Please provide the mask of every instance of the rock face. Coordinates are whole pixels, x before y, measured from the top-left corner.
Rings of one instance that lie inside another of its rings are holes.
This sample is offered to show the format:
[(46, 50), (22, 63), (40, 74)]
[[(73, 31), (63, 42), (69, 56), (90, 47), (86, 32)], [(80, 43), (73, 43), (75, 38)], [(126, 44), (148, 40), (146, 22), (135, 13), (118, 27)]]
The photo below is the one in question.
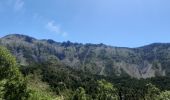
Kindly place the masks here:
[(140, 78), (144, 78), (169, 75), (170, 71), (170, 44), (155, 43), (153, 44), (137, 48), (129, 48), (115, 47), (109, 46), (102, 44), (82, 44), (69, 42), (69, 41), (61, 43), (53, 41), (54, 40), (38, 40), (34, 38), (28, 36), (17, 34), (11, 34), (13, 35), (8, 35), (4, 37), (0, 38), (0, 45), (2, 45), (8, 48), (16, 57), (18, 61), (21, 65), (28, 65), (36, 62), (37, 63), (41, 62), (46, 61), (49, 59), (54, 58), (66, 65), (73, 68), (74, 69), (78, 70), (87, 71), (93, 74), (109, 76), (115, 76), (128, 75), (132, 77)]

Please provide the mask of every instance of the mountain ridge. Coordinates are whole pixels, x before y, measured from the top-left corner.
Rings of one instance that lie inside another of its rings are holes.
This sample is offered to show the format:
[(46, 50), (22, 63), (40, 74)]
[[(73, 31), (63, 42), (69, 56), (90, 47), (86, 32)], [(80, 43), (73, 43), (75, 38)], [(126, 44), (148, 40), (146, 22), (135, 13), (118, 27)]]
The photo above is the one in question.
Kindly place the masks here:
[(84, 43), (72, 42), (68, 40), (67, 41), (59, 42), (56, 41), (52, 39), (38, 39), (31, 36), (17, 33), (13, 33), (15, 34), (10, 34), (0, 37), (1, 38), (8, 38), (12, 36), (23, 38), (30, 38), (36, 40), (45, 41), (49, 41), (50, 43), (50, 41), (54, 43), (62, 43), (69, 42), (73, 44), (90, 45), (88, 44), (93, 45), (103, 45), (113, 47), (121, 48), (125, 48), (134, 49), (141, 48), (149, 46), (151, 46), (155, 45), (153, 46), (158, 45), (156, 46), (163, 45), (170, 45), (170, 43), (157, 42), (144, 45), (135, 47), (121, 46), (122, 47), (117, 46), (109, 45), (101, 43)]
[(110, 45), (100, 44), (91, 44), (73, 43), (69, 41), (65, 42), (57, 42), (53, 40), (49, 39), (43, 39), (39, 40), (35, 38), (29, 36), (18, 34), (11, 34), (0, 38), (0, 45), (2, 45), (8, 48), (16, 57), (18, 61), (21, 65), (28, 65), (34, 62), (42, 62), (47, 60), (52, 57), (56, 59), (62, 63), (67, 65), (74, 69), (78, 70), (87, 71), (94, 74), (108, 76), (112, 76), (117, 75), (115, 76), (127, 75), (138, 78), (145, 78), (159, 76), (164, 76), (168, 74), (169, 74), (169, 70), (168, 66), (170, 65), (170, 59), (169, 61), (170, 55), (170, 43), (155, 43), (148, 45), (135, 48), (122, 47), (108, 46)]

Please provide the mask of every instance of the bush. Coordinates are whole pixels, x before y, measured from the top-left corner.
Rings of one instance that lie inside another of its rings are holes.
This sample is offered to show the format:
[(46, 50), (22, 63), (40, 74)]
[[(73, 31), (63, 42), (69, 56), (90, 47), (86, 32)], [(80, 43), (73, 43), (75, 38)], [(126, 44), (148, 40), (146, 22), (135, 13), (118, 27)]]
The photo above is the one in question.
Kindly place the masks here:
[(15, 58), (11, 55), (7, 49), (3, 47), (0, 47), (0, 74), (1, 90), (1, 97), (5, 99), (6, 100), (27, 100), (29, 96), (29, 91), (28, 91), (26, 82), (24, 78), (20, 72), (17, 66)]

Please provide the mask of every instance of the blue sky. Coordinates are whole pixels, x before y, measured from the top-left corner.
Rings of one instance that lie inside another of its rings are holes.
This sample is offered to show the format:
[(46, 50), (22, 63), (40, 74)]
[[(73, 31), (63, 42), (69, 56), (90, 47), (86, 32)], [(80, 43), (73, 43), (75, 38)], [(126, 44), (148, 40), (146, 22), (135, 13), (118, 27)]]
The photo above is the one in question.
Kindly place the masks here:
[(126, 47), (136, 47), (156, 42), (170, 42), (170, 0), (0, 0), (0, 37), (4, 36), (8, 34), (15, 33), (25, 34), (40, 39), (52, 39), (59, 42), (69, 40), (73, 42), (86, 43), (103, 43), (108, 45)]

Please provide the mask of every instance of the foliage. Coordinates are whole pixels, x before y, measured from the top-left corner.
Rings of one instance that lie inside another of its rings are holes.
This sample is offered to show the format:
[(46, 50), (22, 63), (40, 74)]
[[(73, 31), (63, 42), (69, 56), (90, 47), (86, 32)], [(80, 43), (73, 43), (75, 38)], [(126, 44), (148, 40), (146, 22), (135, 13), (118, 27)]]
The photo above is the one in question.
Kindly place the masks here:
[(97, 99), (100, 100), (118, 100), (117, 91), (115, 87), (110, 83), (105, 80), (99, 80), (101, 81), (97, 81), (98, 85), (97, 90)]
[(0, 80), (2, 82), (4, 82), (1, 87), (3, 88), (2, 91), (3, 92), (2, 95), (3, 95), (2, 98), (4, 98), (6, 100), (24, 100), (28, 99), (29, 95), (29, 91), (27, 89), (27, 85), (25, 80), (19, 71), (18, 67), (17, 66), (15, 58), (10, 54), (8, 50), (3, 47), (0, 47), (0, 77), (1, 75)]
[(164, 91), (163, 92), (162, 91), (158, 97), (158, 100), (170, 100), (170, 91)]
[(84, 88), (80, 87), (75, 91), (73, 98), (73, 100), (87, 100), (86, 94)]
[(27, 76), (28, 82), (28, 88), (31, 90), (29, 99), (27, 100), (54, 100), (57, 96), (56, 97), (55, 93), (52, 92), (48, 84), (44, 82), (41, 81), (41, 77), (38, 71), (37, 73), (31, 74)]
[(147, 93), (145, 96), (145, 99), (148, 100), (156, 100), (158, 97), (160, 93), (160, 90), (156, 87), (153, 85), (149, 83), (149, 84), (146, 85)]
[[(23, 71), (26, 76), (32, 74), (36, 74), (38, 75), (36, 80), (41, 79), (40, 81), (43, 81), (50, 85), (51, 90), (56, 94), (54, 97), (67, 100), (71, 100), (80, 97), (86, 98), (84, 99), (89, 100), (99, 100), (103, 99), (110, 100), (123, 100), (121, 99), (130, 100), (153, 100), (157, 98), (161, 97), (161, 92), (163, 96), (162, 91), (166, 90), (170, 90), (168, 86), (170, 79), (170, 78), (166, 77), (160, 77), (145, 79), (137, 79), (129, 77), (115, 77), (117, 76), (111, 77), (106, 76), (108, 77), (103, 76), (93, 75), (87, 72), (83, 72), (74, 70), (60, 63), (55, 60), (50, 59), (48, 62), (44, 62), (41, 64), (33, 64), (33, 65), (29, 67), (23, 66), (21, 70)], [(50, 92), (46, 90), (42, 90), (35, 93), (39, 93), (35, 95), (39, 96), (42, 94), (43, 95), (40, 97), (47, 98), (42, 96), (45, 96)], [(37, 87), (32, 87), (32, 89), (34, 89), (39, 86), (34, 85)], [(45, 93), (40, 93), (40, 92), (44, 92)], [(51, 97), (47, 96), (49, 98)], [(41, 77), (38, 76), (40, 75)]]

